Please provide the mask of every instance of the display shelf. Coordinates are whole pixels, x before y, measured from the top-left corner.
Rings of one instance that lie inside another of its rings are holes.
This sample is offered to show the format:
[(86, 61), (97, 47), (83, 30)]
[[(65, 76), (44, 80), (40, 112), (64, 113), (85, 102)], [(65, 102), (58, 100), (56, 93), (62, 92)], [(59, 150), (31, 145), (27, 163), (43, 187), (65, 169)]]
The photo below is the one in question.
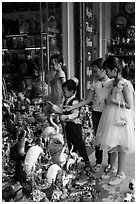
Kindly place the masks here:
[[(33, 68), (35, 70), (35, 66), (30, 66), (29, 60), (31, 59), (34, 62), (38, 70), (43, 72), (48, 69), (49, 69), (48, 65), (49, 57), (56, 52), (62, 53), (62, 10), (61, 3), (39, 3), (35, 4), (34, 1), (31, 5), (24, 2), (22, 4), (5, 2), (4, 1), (2, 9), (2, 64), (3, 74), (8, 72), (9, 76), (14, 72), (14, 73), (18, 72), (22, 74), (22, 79), (24, 76), (20, 70), (20, 67), (23, 63), (22, 69), (27, 69), (28, 71)], [(24, 7), (26, 9), (20, 9)], [(13, 66), (9, 64), (14, 64)]]
[(13, 64), (9, 64), (5, 65), (7, 64), (2, 64), (2, 67), (14, 67), (14, 65)]
[[(15, 34), (11, 34), (3, 36), (4, 38), (17, 37), (24, 37), (36, 35), (40, 35), (41, 34), (37, 32), (35, 33), (27, 33)], [(50, 33), (59, 33), (59, 30), (57, 29), (52, 28), (48, 28), (48, 32), (42, 32), (41, 35), (48, 35)]]
[[(125, 78), (126, 78), (132, 82), (134, 87), (135, 87), (135, 43), (133, 42), (125, 43), (121, 43), (122, 38), (120, 39), (117, 36), (116, 41), (117, 42), (113, 44), (113, 43), (108, 46), (108, 56), (113, 56), (121, 59), (124, 65), (123, 76)], [(112, 40), (112, 42), (115, 42), (115, 40)], [(120, 41), (120, 44), (119, 42)]]
[(135, 47), (135, 43), (122, 43), (118, 44), (112, 44), (109, 46), (114, 48), (117, 47)]
[(117, 55), (109, 54), (109, 55), (120, 58), (133, 58), (134, 60), (135, 56), (136, 55)]
[(127, 61), (131, 59), (135, 59), (135, 43), (119, 43), (117, 44), (113, 44), (109, 45), (108, 50), (109, 50), (108, 55), (112, 55), (116, 57), (121, 58)]
[[(17, 51), (24, 50), (22, 51), (27, 50), (38, 50), (42, 48), (40, 47), (25, 47), (23, 48), (8, 48), (10, 49), (6, 48), (3, 48), (2, 51)], [(43, 49), (46, 49), (48, 47), (43, 47)]]

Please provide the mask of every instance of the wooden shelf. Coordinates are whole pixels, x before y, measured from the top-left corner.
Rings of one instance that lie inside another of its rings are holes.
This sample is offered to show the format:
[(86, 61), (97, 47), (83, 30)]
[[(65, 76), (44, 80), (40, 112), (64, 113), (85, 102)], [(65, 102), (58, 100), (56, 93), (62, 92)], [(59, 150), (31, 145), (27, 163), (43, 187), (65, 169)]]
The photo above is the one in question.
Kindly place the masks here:
[(48, 32), (43, 32), (41, 33), (35, 32), (37, 33), (28, 33), (14, 34), (9, 34), (2, 37), (5, 38), (9, 38), (18, 37), (22, 37), (33, 36), (43, 34), (41, 35), (46, 35), (50, 34), (48, 33), (49, 32), (52, 33), (59, 33), (59, 30), (54, 28), (48, 28)]
[(110, 47), (115, 47), (113, 48), (118, 47), (135, 47), (135, 43), (122, 43), (118, 44), (111, 44)]
[[(22, 48), (4, 48), (2, 49), (3, 53), (5, 51), (13, 51), (26, 50), (38, 50), (42, 48), (40, 47), (26, 47)], [(43, 48), (44, 49), (46, 49), (45, 45)]]
[(123, 58), (135, 58), (135, 55), (111, 55), (110, 53), (110, 56), (112, 56), (120, 58), (120, 57)]

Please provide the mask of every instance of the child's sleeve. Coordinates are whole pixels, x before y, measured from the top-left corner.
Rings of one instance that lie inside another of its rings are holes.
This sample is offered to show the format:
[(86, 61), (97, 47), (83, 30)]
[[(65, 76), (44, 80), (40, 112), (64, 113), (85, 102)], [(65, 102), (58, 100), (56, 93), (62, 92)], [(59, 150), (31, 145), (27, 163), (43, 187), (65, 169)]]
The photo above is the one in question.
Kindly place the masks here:
[(60, 70), (62, 71), (59, 71), (58, 76), (60, 78), (66, 78), (64, 71)]
[(95, 88), (95, 81), (93, 81), (91, 85), (90, 90), (93, 90), (94, 92)]
[[(73, 120), (77, 118), (78, 118), (79, 114), (79, 109), (74, 109), (76, 110), (72, 110), (72, 114), (68, 115), (69, 119), (69, 120)], [(74, 100), (72, 105), (75, 105), (79, 102), (77, 100)]]
[(59, 77), (62, 82), (63, 84), (66, 80), (66, 76), (64, 72), (65, 71), (60, 70), (62, 71), (59, 71), (58, 75), (58, 79)]

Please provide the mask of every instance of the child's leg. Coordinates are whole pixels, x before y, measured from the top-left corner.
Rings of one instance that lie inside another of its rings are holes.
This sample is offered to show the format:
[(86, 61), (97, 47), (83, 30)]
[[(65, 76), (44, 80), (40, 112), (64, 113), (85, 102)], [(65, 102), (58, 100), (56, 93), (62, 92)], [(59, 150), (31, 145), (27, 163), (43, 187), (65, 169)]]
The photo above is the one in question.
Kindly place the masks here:
[(123, 174), (125, 162), (126, 154), (125, 152), (118, 152), (118, 168), (117, 173), (118, 175), (122, 175)]
[(118, 152), (118, 168), (117, 173), (114, 179), (115, 180), (110, 181), (109, 184), (109, 185), (116, 186), (120, 184), (125, 179), (125, 175), (123, 171), (124, 170), (125, 160), (125, 156), (126, 156), (125, 152)]
[(109, 153), (110, 155), (109, 154), (110, 158), (111, 169), (115, 168), (116, 161), (117, 157), (117, 153), (115, 152)]
[(78, 151), (80, 156), (83, 157), (84, 161), (89, 161), (89, 160), (86, 149), (84, 141), (82, 139), (82, 128), (80, 124), (76, 124), (73, 122), (67, 122), (66, 125), (66, 133), (67, 137), (71, 142), (74, 146), (74, 151)]
[(93, 111), (92, 109), (92, 117), (93, 127), (95, 135), (96, 135), (97, 130), (98, 126), (102, 113), (103, 112)]
[[(98, 126), (101, 116), (102, 112), (94, 111), (92, 109), (92, 117), (93, 127), (95, 135), (96, 135), (97, 130)], [(96, 164), (101, 164), (102, 163), (103, 151), (99, 149), (101, 147), (97, 146), (95, 148), (95, 152)]]
[(66, 123), (65, 130), (65, 134), (66, 138), (69, 151), (70, 151), (73, 143), (71, 142), (73, 142), (71, 138), (70, 131), (70, 127), (69, 123)]
[(113, 153), (108, 153), (109, 155), (109, 159), (110, 165), (108, 169), (107, 168), (104, 170), (105, 172), (106, 173), (101, 176), (102, 179), (107, 179), (114, 176), (115, 175), (117, 171), (115, 166), (117, 157), (117, 152), (111, 152)]
[(111, 164), (110, 157), (111, 157), (111, 153), (108, 153), (108, 164)]
[(82, 129), (81, 125), (77, 124), (76, 126), (75, 137), (76, 135), (75, 139), (76, 137), (75, 141), (75, 145), (77, 148), (80, 156), (83, 157), (83, 158), (85, 162), (88, 161), (89, 161), (89, 160), (85, 144), (82, 138)]
[(100, 150), (100, 146), (95, 146), (95, 152), (96, 164), (101, 164), (102, 163), (103, 151), (104, 150)]
[(111, 153), (108, 153), (108, 158), (107, 162), (108, 160), (108, 164), (104, 169), (105, 174), (106, 173), (109, 172), (110, 168), (111, 170), (111, 160), (110, 162)]

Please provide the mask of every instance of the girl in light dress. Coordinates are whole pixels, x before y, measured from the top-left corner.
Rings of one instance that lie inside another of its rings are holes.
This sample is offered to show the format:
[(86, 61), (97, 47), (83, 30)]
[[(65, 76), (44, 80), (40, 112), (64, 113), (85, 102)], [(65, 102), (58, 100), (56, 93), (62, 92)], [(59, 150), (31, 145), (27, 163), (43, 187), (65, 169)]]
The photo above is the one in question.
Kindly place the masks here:
[[(111, 185), (118, 185), (124, 180), (125, 176), (124, 172), (124, 168), (126, 153), (130, 153), (134, 152), (135, 147), (134, 130), (134, 90), (131, 82), (127, 80), (122, 77), (122, 64), (120, 60), (115, 57), (111, 56), (106, 59), (103, 65), (104, 69), (106, 69), (106, 72), (109, 78), (114, 78), (114, 79), (110, 96), (106, 100), (106, 105), (101, 116), (97, 131), (96, 137), (96, 141), (97, 145), (100, 145), (100, 149), (105, 150), (110, 153), (111, 168), (108, 173), (102, 176), (103, 179), (108, 178), (116, 173), (115, 178), (108, 183)], [(118, 167), (116, 172), (115, 164), (118, 155)]]

